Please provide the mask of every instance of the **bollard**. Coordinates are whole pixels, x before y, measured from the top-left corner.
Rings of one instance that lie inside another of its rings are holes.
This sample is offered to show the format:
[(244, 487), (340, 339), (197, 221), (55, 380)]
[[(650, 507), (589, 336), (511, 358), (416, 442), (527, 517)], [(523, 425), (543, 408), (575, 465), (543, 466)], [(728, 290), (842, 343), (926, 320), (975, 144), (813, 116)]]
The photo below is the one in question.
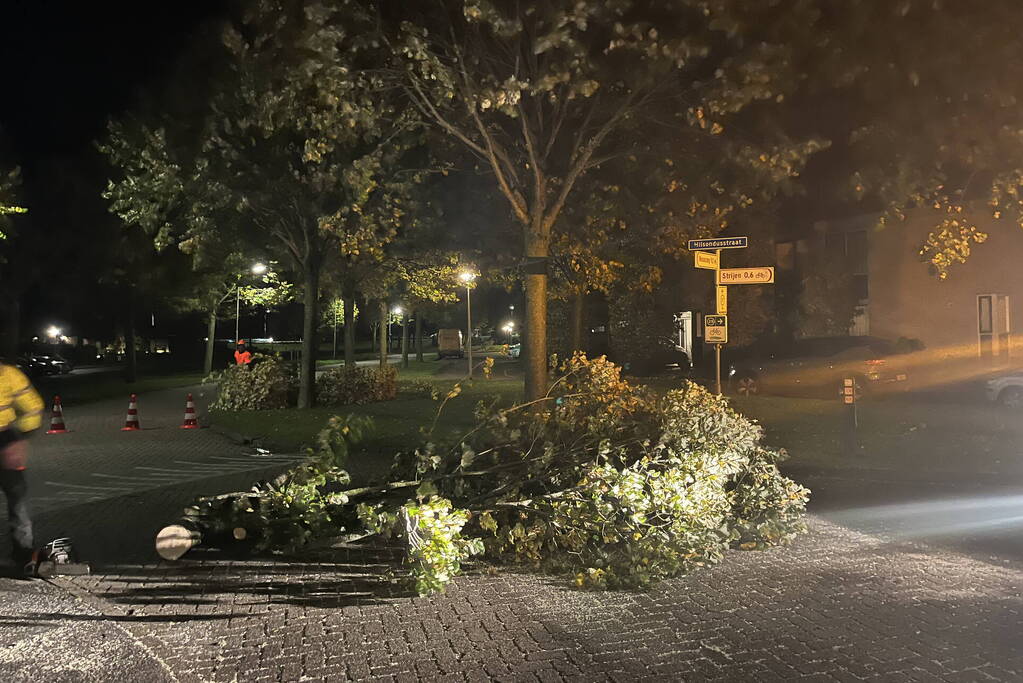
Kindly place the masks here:
[(843, 422), (844, 426), (844, 442), (847, 455), (855, 455), (859, 453), (857, 401), (859, 393), (855, 378), (844, 378), (841, 392), (844, 408)]

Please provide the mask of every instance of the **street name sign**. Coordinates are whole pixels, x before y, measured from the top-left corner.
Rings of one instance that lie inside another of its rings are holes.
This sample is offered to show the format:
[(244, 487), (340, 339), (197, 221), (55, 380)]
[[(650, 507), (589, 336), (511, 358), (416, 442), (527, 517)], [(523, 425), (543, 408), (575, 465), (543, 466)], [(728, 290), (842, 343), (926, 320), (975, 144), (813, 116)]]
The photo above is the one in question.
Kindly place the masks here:
[(711, 343), (722, 344), (727, 343), (727, 315), (704, 315), (704, 338), (706, 343)]
[(719, 268), (720, 259), (718, 254), (714, 252), (700, 251), (694, 251), (695, 268), (710, 269), (715, 270)]
[(720, 285), (716, 287), (716, 313), (720, 315), (727, 315), (727, 286), (722, 286)]
[(717, 285), (745, 284), (769, 284), (775, 282), (775, 276), (774, 267), (754, 267), (752, 268), (740, 268), (722, 269), (717, 271)]
[(737, 248), (748, 248), (748, 239), (745, 235), (740, 237), (732, 237), (701, 239), (688, 240), (688, 247), (689, 251)]

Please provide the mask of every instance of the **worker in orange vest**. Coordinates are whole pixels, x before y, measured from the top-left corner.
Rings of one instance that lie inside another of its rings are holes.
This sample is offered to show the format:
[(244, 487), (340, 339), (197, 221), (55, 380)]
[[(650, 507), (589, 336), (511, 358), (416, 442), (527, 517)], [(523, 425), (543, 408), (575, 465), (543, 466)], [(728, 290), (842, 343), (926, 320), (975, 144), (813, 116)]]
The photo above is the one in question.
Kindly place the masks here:
[(253, 357), (251, 352), (247, 348), (245, 340), (238, 340), (236, 349), (234, 356), (237, 365), (242, 366), (249, 366), (252, 362)]

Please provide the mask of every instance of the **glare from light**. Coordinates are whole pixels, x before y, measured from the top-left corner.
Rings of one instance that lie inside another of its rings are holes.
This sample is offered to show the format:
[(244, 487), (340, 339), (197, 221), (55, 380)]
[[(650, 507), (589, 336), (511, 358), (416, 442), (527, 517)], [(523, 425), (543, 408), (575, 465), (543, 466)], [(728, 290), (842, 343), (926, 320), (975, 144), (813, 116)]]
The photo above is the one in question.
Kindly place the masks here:
[(251, 272), (256, 275), (260, 275), (264, 274), (267, 270), (267, 266), (262, 263), (256, 263), (251, 267)]
[(473, 282), (477, 277), (476, 273), (469, 271), (464, 271), (459, 274), (459, 279), (467, 285)]
[(50, 326), (46, 331), (47, 335), (51, 338), (56, 338), (62, 335), (60, 328), (54, 326)]
[(401, 315), (403, 312), (403, 308), (400, 306), (395, 306), (392, 310), (392, 314), (397, 315)]

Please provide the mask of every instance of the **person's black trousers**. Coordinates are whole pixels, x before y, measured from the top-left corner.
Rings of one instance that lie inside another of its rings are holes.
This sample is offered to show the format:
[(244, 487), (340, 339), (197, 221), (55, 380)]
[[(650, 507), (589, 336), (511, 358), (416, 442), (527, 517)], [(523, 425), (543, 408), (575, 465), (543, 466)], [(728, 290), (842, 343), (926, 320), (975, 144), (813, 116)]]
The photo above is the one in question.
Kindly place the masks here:
[(11, 534), (13, 549), (13, 556), (16, 563), (29, 562), (33, 548), (33, 537), (31, 520), (29, 516), (27, 496), (28, 488), (24, 470), (12, 470), (0, 469), (0, 486), (6, 498), (8, 513), (8, 521)]

